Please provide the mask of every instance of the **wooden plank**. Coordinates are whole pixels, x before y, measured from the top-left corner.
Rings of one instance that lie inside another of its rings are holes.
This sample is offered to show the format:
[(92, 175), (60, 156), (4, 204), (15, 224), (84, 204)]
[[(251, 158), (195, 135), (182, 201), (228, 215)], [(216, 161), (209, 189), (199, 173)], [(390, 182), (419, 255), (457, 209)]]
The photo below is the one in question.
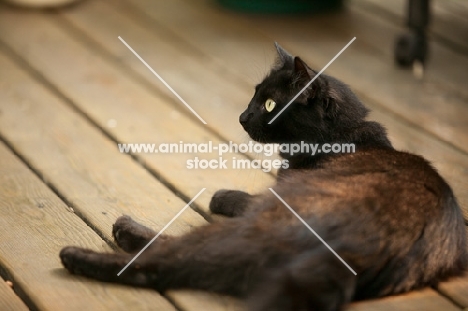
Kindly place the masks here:
[[(163, 19), (162, 16), (169, 16), (171, 11), (154, 10), (148, 5), (148, 11), (154, 17), (159, 17), (158, 22), (165, 22), (164, 26), (180, 32), (181, 37), (183, 28), (178, 28), (183, 19), (187, 25), (191, 25), (198, 21), (199, 25), (196, 32), (192, 32), (184, 38), (191, 44), (204, 52), (217, 64), (223, 63), (232, 64), (234, 68), (248, 72), (253, 67), (236, 59), (240, 54), (245, 59), (255, 59), (260, 63), (266, 49), (272, 50), (271, 42), (266, 43), (259, 34), (252, 30), (248, 33), (242, 31), (238, 32), (239, 22), (233, 28), (225, 26), (220, 22), (217, 28), (208, 30), (208, 26), (204, 24), (204, 20), (208, 25), (218, 22), (208, 8), (203, 9), (209, 11), (204, 15), (199, 13), (200, 6), (193, 7), (175, 3), (178, 12), (173, 23), (171, 19)], [(468, 220), (468, 189), (467, 185), (468, 175), (468, 161), (465, 154), (438, 140), (416, 127), (401, 120), (381, 105), (376, 105), (372, 99), (364, 97), (364, 102), (374, 111), (370, 118), (383, 123), (388, 129), (392, 140), (398, 148), (422, 154), (430, 160), (451, 183), (465, 212), (465, 216)], [(96, 20), (96, 16), (87, 21), (86, 17), (94, 16), (91, 9), (82, 15), (77, 11), (67, 16), (78, 27), (82, 27), (91, 37), (96, 33), (97, 38), (101, 38), (98, 31), (93, 31), (94, 27), (98, 29), (106, 27), (97, 27), (92, 25), (91, 21)], [(157, 38), (147, 37), (141, 32), (133, 33), (143, 42), (156, 42)], [(253, 46), (252, 50), (247, 48), (241, 52), (242, 45), (236, 49), (236, 43), (241, 42), (242, 37)], [(239, 96), (248, 96), (251, 92), (246, 83), (239, 91)], [(225, 72), (222, 78), (228, 83), (232, 80), (229, 72), (229, 68), (223, 67)], [(222, 37), (228, 43), (216, 44), (216, 36)], [(107, 50), (116, 55), (120, 55), (118, 50), (111, 46)], [(98, 1), (93, 1), (93, 9), (99, 6)], [(98, 12), (100, 16), (104, 15), (101, 8)], [(229, 22), (229, 17), (221, 17), (225, 20)], [(223, 45), (228, 45), (229, 49), (223, 49)], [(134, 2), (135, 5), (144, 5), (139, 2)], [(141, 42), (141, 50), (146, 46)], [(221, 132), (231, 138), (227, 132)], [(111, 28), (118, 26), (113, 23)], [(125, 12), (131, 12), (130, 8)], [(110, 17), (114, 14), (106, 14)], [(215, 29), (221, 29), (218, 33)], [(171, 5), (167, 3), (165, 7)], [(203, 20), (199, 18), (205, 16)]]
[[(100, 57), (69, 36), (48, 17), (40, 15), (26, 15), (16, 12), (5, 12), (2, 16), (0, 24), (6, 25), (14, 20), (22, 19), (24, 26), (14, 27), (7, 33), (0, 35), (4, 40), (38, 69), (85, 113), (120, 142), (133, 143), (177, 143), (181, 141), (191, 143), (206, 143), (211, 140), (215, 145), (221, 142), (220, 138), (214, 135), (198, 121), (179, 111), (184, 108), (172, 106), (167, 99), (150, 91), (116, 67)], [(211, 160), (220, 158), (216, 153), (198, 155), (190, 154), (159, 154), (139, 154), (143, 162), (187, 197), (196, 193), (202, 188), (207, 188), (206, 192), (197, 200), (197, 204), (207, 213), (209, 200), (214, 192), (220, 188), (233, 189), (241, 189), (251, 192), (263, 191), (266, 187), (274, 182), (274, 177), (257, 169), (245, 170), (234, 169), (229, 164), (235, 156), (237, 159), (246, 158), (240, 154), (229, 153), (224, 155), (228, 168), (221, 170), (187, 170), (186, 161), (197, 156)], [(96, 37), (117, 48), (149, 76), (153, 84), (155, 79), (133, 54), (117, 39), (118, 34), (127, 39), (136, 50), (143, 51), (150, 48), (138, 49), (142, 42), (149, 43), (160, 54), (159, 61), (167, 70), (159, 73), (188, 100), (183, 91), (188, 89), (193, 99), (199, 94), (215, 96), (208, 91), (202, 92), (193, 87), (196, 80), (199, 85), (205, 76), (202, 72), (195, 78), (196, 72), (188, 72), (189, 80), (185, 80), (178, 65), (187, 64), (182, 68), (191, 68), (200, 62), (185, 55), (183, 58), (174, 48), (163, 53), (165, 44), (152, 37), (148, 30), (143, 31), (109, 8), (99, 9), (101, 4), (97, 1), (84, 3), (76, 8), (76, 14), (82, 13), (97, 18), (95, 24), (90, 24)], [(248, 136), (244, 133), (240, 135), (241, 127), (238, 123), (238, 116), (243, 109), (229, 105), (205, 105), (207, 98), (192, 107), (208, 120), (209, 126), (216, 120), (216, 126), (229, 128), (231, 124), (237, 123), (235, 137)], [(118, 125), (114, 128), (107, 127), (108, 119), (115, 119)], [(69, 68), (66, 78), (62, 73), (65, 67)], [(218, 92), (223, 92), (224, 88), (213, 87)], [(219, 78), (211, 76), (216, 82), (220, 85)], [(152, 58), (146, 60), (153, 65)], [(85, 10), (89, 5), (93, 10)], [(206, 107), (201, 110), (200, 103)], [(227, 91), (227, 97), (233, 91)], [(136, 43), (130, 38), (137, 38)], [(166, 65), (172, 62), (172, 67)]]
[(0, 305), (2, 306), (2, 310), (7, 311), (18, 311), (29, 310), (22, 300), (16, 295), (12, 289), (4, 280), (0, 278)]
[[(80, 219), (42, 182), (0, 142), (0, 182), (2, 186), (0, 193), (0, 240), (2, 247), (0, 262), (4, 274), (13, 282), (15, 290), (28, 304), (32, 309), (47, 310), (143, 310), (157, 309), (164, 310), (175, 310), (168, 301), (152, 290), (130, 288), (117, 285), (94, 282), (68, 274), (62, 267), (58, 254), (62, 246), (74, 244), (100, 251), (110, 250), (96, 233)], [(14, 310), (22, 310), (20, 304), (12, 299), (10, 303)], [(0, 64), (5, 65), (3, 57), (0, 53)], [(2, 304), (2, 311), (9, 304)]]
[[(88, 122), (19, 69), (4, 57), (0, 57), (0, 81), (5, 92), (0, 93), (0, 132), (9, 141), (14, 142), (14, 147), (43, 177), (51, 185), (69, 201), (75, 212), (88, 221), (89, 225), (107, 239), (111, 239), (110, 233), (112, 224), (119, 215), (128, 214), (140, 222), (158, 230), (165, 226), (185, 204), (165, 187), (158, 182), (144, 169), (128, 156), (118, 153), (114, 143), (108, 139)], [(206, 223), (200, 215), (189, 209), (184, 212), (166, 231), (170, 234), (183, 234), (192, 228)], [(56, 258), (60, 248), (70, 244), (70, 241), (63, 241), (54, 248)], [(215, 310), (226, 310), (223, 303)], [(89, 245), (77, 241), (76, 244), (85, 247)], [(70, 228), (72, 233), (80, 232)], [(175, 291), (173, 300), (178, 297)], [(156, 304), (147, 303), (148, 307)], [(126, 309), (131, 306), (127, 302)], [(22, 120), (21, 125), (16, 120)], [(180, 300), (185, 300), (186, 294)], [(214, 300), (213, 305), (218, 305)]]
[(376, 300), (354, 303), (344, 310), (349, 311), (373, 311), (377, 310), (382, 311), (392, 311), (396, 310), (401, 311), (418, 311), (422, 310), (429, 311), (438, 311), (442, 310), (447, 311), (457, 311), (461, 310), (448, 300), (440, 296), (434, 291), (430, 289), (424, 289), (424, 290), (412, 292), (407, 294), (383, 298)]
[[(460, 53), (466, 53), (468, 50), (468, 27), (466, 21), (466, 17), (459, 16), (459, 14), (455, 14), (450, 10), (446, 10), (447, 2), (455, 2), (457, 1), (437, 0), (433, 0), (431, 4), (431, 19), (430, 30), (435, 36), (433, 39), (441, 41), (442, 44), (448, 40), (451, 46), (454, 44), (456, 49), (460, 50)], [(354, 0), (368, 4), (369, 11), (375, 8), (383, 10), (388, 14), (380, 14), (382, 18), (386, 18), (396, 23), (405, 24), (407, 11), (406, 6), (407, 0), (383, 1), (378, 0)], [(465, 7), (457, 5), (463, 9)], [(374, 10), (375, 14), (379, 12)]]

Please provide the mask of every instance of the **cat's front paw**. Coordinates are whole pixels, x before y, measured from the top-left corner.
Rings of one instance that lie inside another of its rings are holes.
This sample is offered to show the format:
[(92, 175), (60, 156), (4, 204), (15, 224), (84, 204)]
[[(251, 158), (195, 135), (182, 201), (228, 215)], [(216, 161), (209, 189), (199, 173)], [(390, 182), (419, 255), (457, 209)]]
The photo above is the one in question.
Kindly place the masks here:
[(213, 196), (209, 206), (211, 213), (218, 214), (230, 217), (234, 217), (242, 215), (246, 209), (248, 205), (251, 195), (245, 192), (237, 190), (222, 190), (218, 190)]
[[(119, 278), (118, 272), (133, 258), (129, 254), (115, 253), (100, 253), (92, 250), (76, 247), (66, 247), (61, 250), (59, 255), (63, 265), (70, 273), (84, 276), (107, 282), (131, 283), (134, 275), (128, 272), (133, 271), (141, 271), (130, 268), (129, 266), (129, 270), (126, 275), (126, 278)], [(138, 265), (136, 262), (134, 266)]]

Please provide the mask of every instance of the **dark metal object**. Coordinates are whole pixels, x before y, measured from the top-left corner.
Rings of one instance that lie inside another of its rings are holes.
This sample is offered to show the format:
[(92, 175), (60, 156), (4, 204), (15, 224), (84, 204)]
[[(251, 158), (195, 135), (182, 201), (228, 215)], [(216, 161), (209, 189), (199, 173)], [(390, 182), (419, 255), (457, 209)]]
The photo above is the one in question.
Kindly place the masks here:
[(424, 65), (427, 58), (428, 49), (427, 44), (427, 36), (426, 31), (430, 18), (430, 7), (429, 0), (408, 0), (407, 24), (409, 28), (407, 32), (398, 36), (395, 43), (395, 49), (394, 54), (396, 63), (403, 67), (411, 67), (417, 62)]

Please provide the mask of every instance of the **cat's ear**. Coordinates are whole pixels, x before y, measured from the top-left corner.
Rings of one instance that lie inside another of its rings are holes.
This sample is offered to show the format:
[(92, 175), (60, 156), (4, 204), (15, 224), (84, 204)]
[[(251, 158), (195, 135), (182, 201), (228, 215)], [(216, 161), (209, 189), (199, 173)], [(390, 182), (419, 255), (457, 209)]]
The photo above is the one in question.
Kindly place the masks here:
[[(295, 83), (299, 82), (304, 83), (308, 83), (317, 73), (310, 68), (300, 57), (294, 57), (294, 65)], [(305, 93), (308, 98), (313, 98), (317, 96), (322, 91), (323, 87), (323, 81), (319, 76), (309, 87)]]
[(298, 57), (295, 57), (294, 60), (294, 72), (300, 77), (306, 80), (310, 80), (312, 77), (312, 76), (314, 73), (302, 59)]
[(292, 63), (293, 59), (293, 56), (279, 45), (276, 41), (275, 43), (275, 46), (278, 54), (280, 65), (283, 66)]

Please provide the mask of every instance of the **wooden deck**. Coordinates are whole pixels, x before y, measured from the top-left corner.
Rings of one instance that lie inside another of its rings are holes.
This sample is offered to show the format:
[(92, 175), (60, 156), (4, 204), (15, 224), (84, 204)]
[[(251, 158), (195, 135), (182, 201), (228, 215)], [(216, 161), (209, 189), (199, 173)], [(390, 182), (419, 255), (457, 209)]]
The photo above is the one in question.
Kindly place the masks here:
[[(31, 12), (0, 5), (0, 185), (0, 278), (13, 284), (14, 293), (7, 282), (0, 281), (0, 310), (133, 310), (235, 311), (243, 309), (240, 301), (203, 292), (171, 291), (163, 296), (154, 291), (98, 282), (70, 275), (60, 265), (58, 254), (62, 246), (77, 245), (107, 252), (116, 247), (111, 236), (111, 226), (118, 216), (126, 214), (156, 229), (162, 229), (187, 202), (204, 187), (208, 189), (167, 230), (176, 235), (213, 220), (207, 209), (211, 195), (219, 188), (243, 189), (252, 192), (263, 190), (274, 182), (274, 176), (257, 170), (188, 170), (184, 163), (194, 155), (180, 154), (121, 154), (116, 143), (152, 143), (224, 141), (247, 142), (247, 137), (237, 120), (253, 93), (253, 85), (261, 80), (274, 58), (273, 42), (277, 41), (319, 70), (355, 35), (358, 39), (326, 71), (349, 84), (372, 110), (371, 118), (385, 124), (396, 147), (425, 155), (451, 184), (468, 218), (468, 5), (461, 0), (434, 0), (435, 15), (431, 30), (431, 58), (424, 80), (416, 80), (410, 72), (393, 67), (392, 48), (394, 36), (402, 29), (403, 1), (349, 0), (346, 11), (322, 16), (266, 17), (224, 11), (211, 0), (89, 0), (62, 11)], [(468, 310), (468, 276), (405, 295), (352, 304), (347, 310), (418, 310), (434, 311)], [(204, 125), (185, 108), (116, 37), (126, 40), (209, 124)]]

